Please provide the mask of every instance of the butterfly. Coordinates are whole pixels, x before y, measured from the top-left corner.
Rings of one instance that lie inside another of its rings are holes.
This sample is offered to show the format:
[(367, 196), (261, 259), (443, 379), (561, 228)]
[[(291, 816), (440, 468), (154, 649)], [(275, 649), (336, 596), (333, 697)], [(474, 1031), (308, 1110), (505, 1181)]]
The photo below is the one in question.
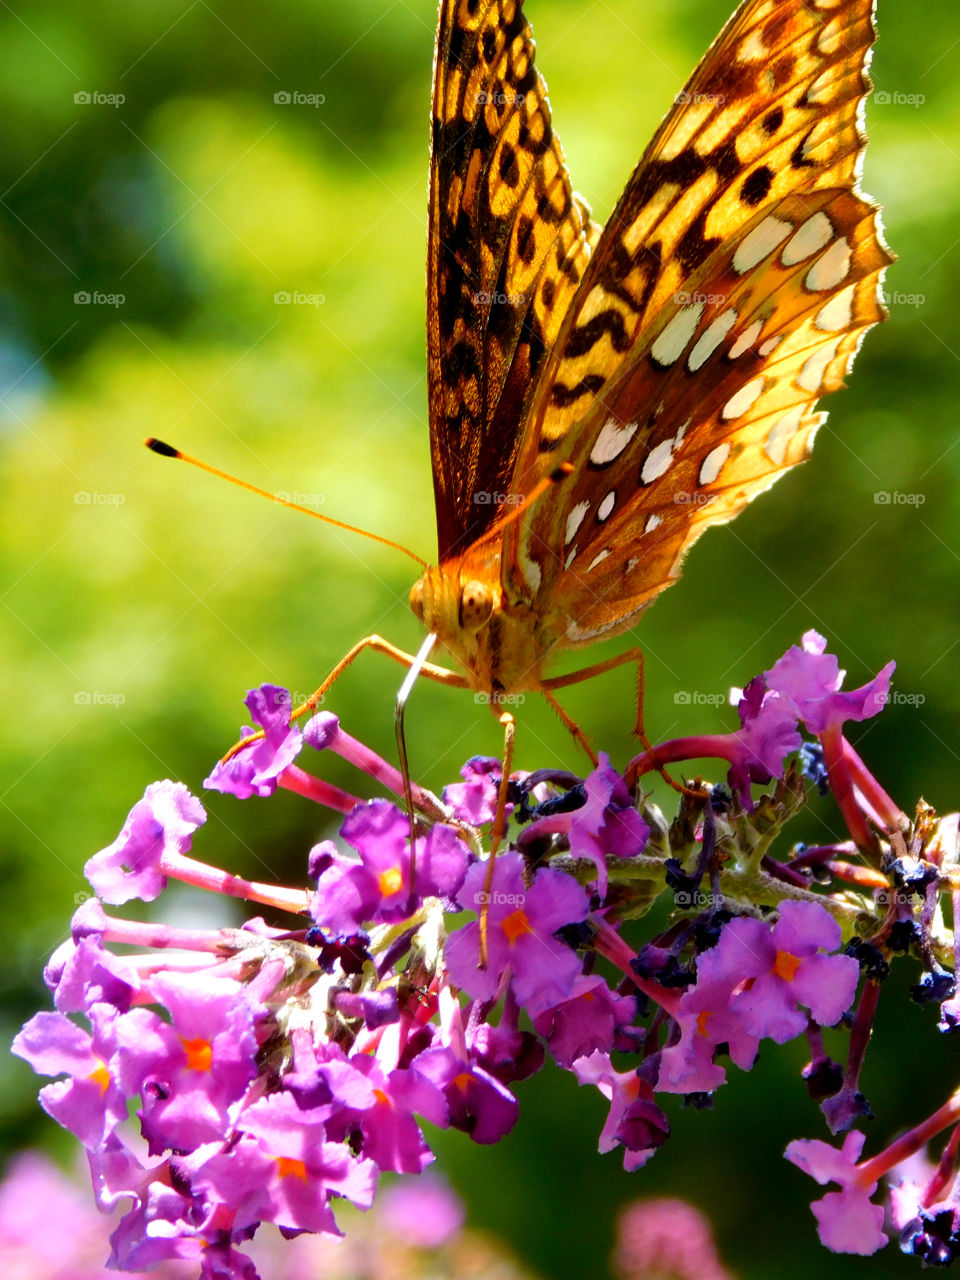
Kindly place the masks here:
[(820, 396), (840, 388), (866, 330), (886, 315), (879, 296), (885, 267), (894, 260), (883, 241), (877, 206), (858, 189), (866, 138), (862, 121), (874, 29), (872, 0), (745, 0), (724, 27), (666, 116), (602, 230), (572, 188), (521, 0), (441, 0), (435, 55), (430, 173), (427, 284), (428, 400), (439, 556), (411, 590), (410, 606), (465, 674), (426, 666), (427, 673), (486, 695), (495, 705), (524, 690), (546, 693), (614, 663), (550, 679), (544, 669), (558, 653), (623, 633), (679, 574), (684, 554), (708, 526), (727, 521), (808, 454), (825, 415), (814, 408)]

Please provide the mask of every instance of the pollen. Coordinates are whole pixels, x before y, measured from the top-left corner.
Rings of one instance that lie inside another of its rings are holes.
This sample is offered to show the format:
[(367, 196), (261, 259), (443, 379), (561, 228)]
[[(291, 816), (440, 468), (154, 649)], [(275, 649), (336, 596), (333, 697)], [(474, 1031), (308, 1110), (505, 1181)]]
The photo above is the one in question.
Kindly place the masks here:
[(696, 1033), (706, 1038), (709, 1034), (708, 1026), (711, 1015), (711, 1011), (707, 1010), (703, 1010), (697, 1015), (696, 1026)]
[(775, 974), (788, 982), (792, 982), (800, 965), (800, 959), (788, 952), (778, 950), (773, 968)]
[(290, 1176), (294, 1176), (306, 1181), (307, 1179), (307, 1170), (304, 1162), (298, 1159), (280, 1156), (275, 1157), (279, 1176), (282, 1178)]
[(466, 1092), (471, 1083), (471, 1075), (467, 1072), (463, 1072), (454, 1077), (453, 1084), (462, 1092)]
[(520, 937), (527, 933), (534, 932), (526, 914), (522, 908), (518, 908), (502, 920), (501, 927), (510, 945), (513, 946)]
[(379, 1103), (388, 1107), (394, 1106), (388, 1094), (379, 1088), (375, 1088), (373, 1091), (376, 1098)]
[(211, 1068), (212, 1062), (212, 1047), (209, 1041), (203, 1038), (186, 1039), (180, 1038), (186, 1053), (188, 1069), (207, 1073)]
[(381, 872), (378, 877), (378, 884), (380, 891), (384, 897), (391, 896), (399, 891), (403, 883), (403, 874), (399, 867), (395, 866)]

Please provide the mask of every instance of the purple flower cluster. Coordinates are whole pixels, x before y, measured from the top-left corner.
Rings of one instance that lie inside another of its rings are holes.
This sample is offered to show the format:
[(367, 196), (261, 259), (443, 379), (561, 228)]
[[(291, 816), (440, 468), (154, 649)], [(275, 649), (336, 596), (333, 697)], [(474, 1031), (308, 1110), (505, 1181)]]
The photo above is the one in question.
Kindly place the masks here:
[[(253, 918), (240, 929), (183, 929), (107, 916), (98, 900), (85, 903), (45, 974), (57, 1011), (35, 1014), (17, 1037), (14, 1050), (53, 1081), (40, 1091), (41, 1103), (86, 1149), (99, 1204), (126, 1208), (112, 1238), (111, 1266), (138, 1271), (176, 1258), (199, 1261), (203, 1277), (251, 1279), (257, 1272), (243, 1247), (263, 1223), (335, 1238), (337, 1202), (370, 1207), (381, 1173), (420, 1174), (433, 1159), (422, 1123), (461, 1129), (479, 1144), (497, 1143), (514, 1126), (519, 1108), (511, 1086), (539, 1071), (547, 1056), (609, 1102), (599, 1149), (621, 1149), (628, 1171), (646, 1163), (669, 1135), (669, 1121), (656, 1096), (710, 1094), (727, 1079), (720, 1055), (749, 1072), (764, 1038), (779, 1045), (805, 1034), (812, 1049), (806, 1078), (835, 1132), (845, 1132), (866, 1107), (857, 1085), (884, 965), (911, 945), (937, 980), (944, 1030), (957, 1025), (932, 908), (958, 823), (930, 815), (909, 823), (843, 736), (843, 724), (876, 715), (887, 699), (892, 663), (862, 689), (844, 693), (838, 664), (813, 632), (742, 692), (738, 731), (661, 743), (618, 773), (604, 755), (585, 779), (555, 772), (511, 776), (509, 793), (516, 836), (492, 864), (483, 851), (483, 829), (493, 824), (500, 790), (500, 762), (472, 759), (441, 801), (414, 786), (417, 824), (386, 798), (361, 802), (301, 767), (303, 749), (336, 752), (398, 795), (402, 777), (324, 712), (298, 728), (285, 691), (266, 685), (246, 699), (257, 728), (206, 783), (243, 799), (285, 788), (344, 813), (339, 841), (323, 840), (309, 854), (310, 891), (251, 883), (191, 857), (191, 840), (207, 815), (182, 783), (154, 782), (133, 809), (116, 841), (88, 862), (87, 875), (103, 903), (155, 900), (170, 877), (301, 917), (293, 931)], [(841, 1185), (815, 1207), (824, 1243), (834, 1249), (868, 1253), (885, 1241), (870, 1194), (908, 1149), (858, 1165), (863, 1136), (851, 1131), (840, 1153), (822, 1142), (794, 1142), (788, 1157), (816, 1178)], [(802, 770), (786, 760), (803, 745), (804, 725), (852, 839), (774, 860), (771, 840), (806, 799)], [(641, 800), (639, 779), (654, 767), (709, 755), (727, 761), (732, 794), (704, 785), (685, 790), (673, 825)], [(633, 924), (660, 894), (673, 892), (675, 913), (665, 930), (640, 942)], [(822, 1032), (848, 1016), (852, 1030), (846, 1071), (825, 1056)], [(956, 1119), (949, 1105), (928, 1122), (912, 1151)], [(772, 793), (756, 798), (753, 785), (774, 783)], [(853, 931), (873, 920), (869, 942)]]

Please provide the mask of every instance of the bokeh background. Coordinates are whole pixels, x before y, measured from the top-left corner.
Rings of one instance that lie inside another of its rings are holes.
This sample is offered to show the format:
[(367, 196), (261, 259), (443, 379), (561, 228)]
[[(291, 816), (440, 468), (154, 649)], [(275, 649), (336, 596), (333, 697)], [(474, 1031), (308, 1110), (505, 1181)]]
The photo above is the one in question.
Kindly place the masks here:
[[(0, 11), (0, 110), (6, 123), (0, 158), (0, 684), (6, 724), (0, 739), (0, 823), (7, 949), (2, 1010), (6, 1037), (46, 998), (38, 974), (84, 890), (83, 861), (113, 838), (147, 782), (168, 775), (196, 788), (240, 726), (244, 690), (266, 679), (308, 693), (356, 638), (375, 630), (411, 649), (420, 633), (407, 607), (410, 562), (144, 452), (140, 438), (153, 433), (251, 480), (433, 555), (435, 549), (425, 401), (423, 316), (427, 133), (435, 0), (232, 2), (35, 0)], [(638, 632), (648, 654), (647, 726), (655, 738), (734, 725), (724, 694), (768, 665), (810, 625), (819, 628), (858, 684), (895, 656), (897, 700), (855, 735), (861, 751), (906, 809), (921, 795), (944, 812), (960, 806), (960, 310), (960, 15), (955, 0), (882, 1), (865, 186), (885, 204), (888, 238), (901, 259), (887, 279), (891, 319), (869, 336), (847, 391), (834, 397), (813, 458), (734, 523), (707, 536)], [(438, 1137), (441, 1162), (480, 1225), (505, 1236), (531, 1266), (555, 1280), (603, 1274), (617, 1206), (641, 1194), (684, 1194), (712, 1216), (726, 1261), (739, 1276), (894, 1276), (909, 1266), (891, 1248), (868, 1262), (822, 1255), (807, 1206), (813, 1188), (780, 1154), (792, 1136), (827, 1136), (798, 1078), (802, 1047), (772, 1053), (721, 1092), (712, 1114), (673, 1109), (674, 1137), (648, 1169), (631, 1175), (595, 1150), (604, 1107), (566, 1077), (540, 1077), (521, 1089), (522, 1122), (497, 1150), (474, 1149), (461, 1134)], [(528, 0), (556, 120), (577, 186), (603, 219), (662, 114), (728, 14), (728, 0)], [(956, 1085), (956, 1048), (936, 1038), (933, 1014), (905, 1003), (908, 976), (887, 993), (865, 1083), (879, 1116), (868, 1141), (879, 1145)], [(261, 878), (301, 879), (307, 848), (331, 827), (308, 803), (283, 794), (265, 803), (211, 795), (197, 856)], [(471, 697), (421, 684), (412, 701), (409, 742), (415, 775), (439, 789), (472, 753), (498, 750), (495, 722)], [(342, 679), (331, 702), (349, 730), (392, 757), (392, 703), (400, 668), (369, 654)], [(617, 763), (631, 755), (632, 674), (626, 669), (568, 693), (564, 703)], [(5, 1146), (60, 1142), (33, 1102), (36, 1081), (24, 1064), (3, 1061), (0, 1078)], [(548, 710), (529, 700), (521, 710), (518, 766), (583, 765)], [(818, 840), (841, 830), (830, 801), (817, 802), (799, 834)], [(363, 782), (328, 760), (327, 777), (353, 789)], [(190, 902), (194, 918), (223, 919), (220, 904)]]

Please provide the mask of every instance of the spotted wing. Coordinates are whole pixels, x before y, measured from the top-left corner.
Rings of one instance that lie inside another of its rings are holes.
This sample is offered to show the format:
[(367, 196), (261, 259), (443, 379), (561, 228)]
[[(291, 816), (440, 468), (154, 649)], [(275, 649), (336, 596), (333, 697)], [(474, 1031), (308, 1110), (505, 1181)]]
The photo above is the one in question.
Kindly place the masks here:
[(582, 203), (573, 195), (560, 144), (554, 135), (545, 85), (534, 65), (534, 43), (519, 0), (442, 0), (435, 57), (428, 250), (428, 373), (431, 446), (441, 563), (477, 539), (498, 515), (498, 498), (508, 490), (532, 387), (577, 288), (599, 232)]
[(571, 644), (623, 629), (655, 594), (676, 577), (683, 552), (707, 525), (728, 519), (807, 453), (820, 420), (813, 407), (819, 396), (840, 386), (866, 328), (883, 317), (877, 282), (890, 257), (881, 241), (875, 207), (858, 193), (857, 180), (865, 139), (859, 122), (860, 104), (871, 86), (865, 68), (874, 35), (870, 0), (746, 0), (715, 43), (656, 136), (605, 229), (538, 387), (513, 486), (522, 493), (564, 461), (573, 464), (572, 474), (506, 536), (504, 581), (510, 594), (558, 611), (551, 626)]

